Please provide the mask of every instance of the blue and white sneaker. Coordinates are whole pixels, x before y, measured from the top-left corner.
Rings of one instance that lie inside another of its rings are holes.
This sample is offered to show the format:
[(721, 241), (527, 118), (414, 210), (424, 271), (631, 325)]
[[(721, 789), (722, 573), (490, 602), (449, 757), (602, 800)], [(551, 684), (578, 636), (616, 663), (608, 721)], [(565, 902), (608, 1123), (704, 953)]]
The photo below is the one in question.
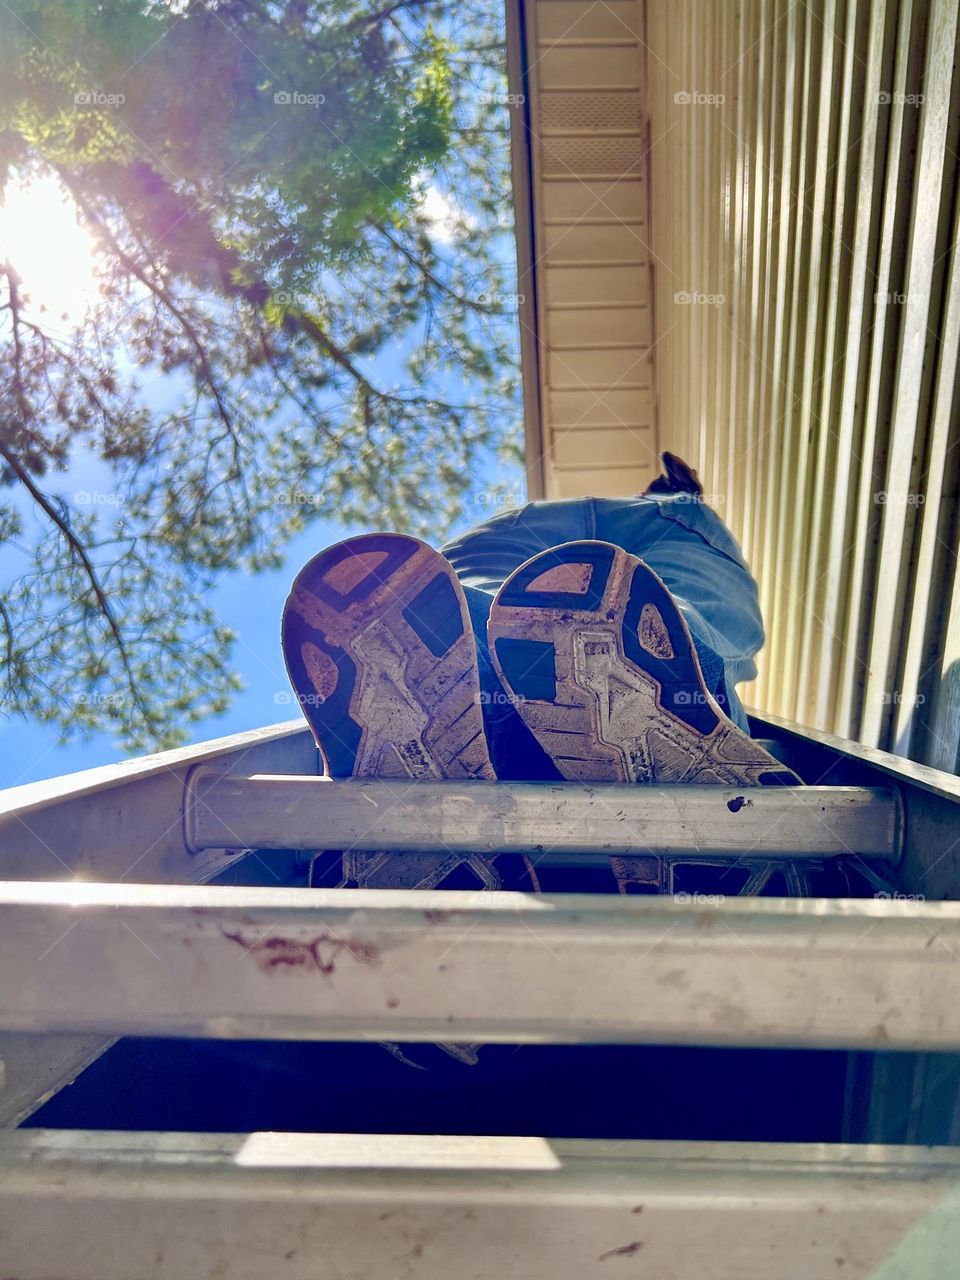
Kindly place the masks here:
[(439, 552), (415, 538), (393, 533), (378, 533), (348, 539), (314, 556), (297, 576), (283, 611), (282, 644), (289, 677), (332, 777), (493, 779), (495, 774), (484, 735), (477, 656), (466, 599), (451, 566)]
[(580, 540), (549, 549), (528, 560), (503, 583), (491, 609), (488, 626), (489, 648), (498, 676), (515, 701), (522, 718), (567, 780), (636, 783), (687, 783), (731, 785), (802, 785), (801, 781), (730, 720), (706, 687), (693, 641), (681, 611), (660, 578), (642, 560), (607, 542)]

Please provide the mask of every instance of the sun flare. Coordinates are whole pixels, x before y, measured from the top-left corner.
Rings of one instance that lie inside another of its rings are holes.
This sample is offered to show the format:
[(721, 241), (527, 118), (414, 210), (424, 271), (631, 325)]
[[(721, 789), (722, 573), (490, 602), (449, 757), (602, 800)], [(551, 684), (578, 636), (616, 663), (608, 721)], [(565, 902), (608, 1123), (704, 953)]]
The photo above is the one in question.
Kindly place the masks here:
[(41, 176), (28, 181), (12, 176), (3, 191), (0, 206), (0, 263), (9, 262), (20, 278), (25, 303), (71, 322), (81, 321), (97, 295), (95, 243), (78, 219), (76, 206), (55, 176)]

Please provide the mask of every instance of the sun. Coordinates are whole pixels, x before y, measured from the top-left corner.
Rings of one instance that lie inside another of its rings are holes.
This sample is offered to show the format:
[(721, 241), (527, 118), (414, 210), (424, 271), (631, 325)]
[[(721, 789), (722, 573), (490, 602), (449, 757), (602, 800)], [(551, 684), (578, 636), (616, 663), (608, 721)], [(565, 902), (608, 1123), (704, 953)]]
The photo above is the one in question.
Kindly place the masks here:
[(0, 263), (9, 262), (20, 278), (25, 307), (74, 323), (81, 322), (97, 296), (96, 253), (93, 239), (79, 221), (76, 205), (55, 175), (39, 176), (27, 180), (14, 175), (9, 180), (0, 197)]

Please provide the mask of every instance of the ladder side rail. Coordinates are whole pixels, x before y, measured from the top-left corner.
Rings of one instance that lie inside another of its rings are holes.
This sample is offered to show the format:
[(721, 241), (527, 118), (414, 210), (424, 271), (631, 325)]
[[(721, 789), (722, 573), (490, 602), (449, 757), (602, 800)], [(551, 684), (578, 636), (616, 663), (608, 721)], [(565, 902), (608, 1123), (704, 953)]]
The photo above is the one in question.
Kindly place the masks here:
[[(212, 879), (246, 855), (241, 842), (227, 835), (219, 846), (192, 853), (183, 840), (182, 801), (187, 775), (199, 763), (220, 772), (264, 770), (293, 774), (318, 772), (318, 754), (306, 726), (299, 720), (0, 791), (0, 880), (86, 880), (197, 883)], [(0, 1031), (0, 1059), (3, 1085), (0, 1089), (0, 1126), (18, 1123), (94, 1061), (113, 1041), (98, 1034), (38, 1036)]]

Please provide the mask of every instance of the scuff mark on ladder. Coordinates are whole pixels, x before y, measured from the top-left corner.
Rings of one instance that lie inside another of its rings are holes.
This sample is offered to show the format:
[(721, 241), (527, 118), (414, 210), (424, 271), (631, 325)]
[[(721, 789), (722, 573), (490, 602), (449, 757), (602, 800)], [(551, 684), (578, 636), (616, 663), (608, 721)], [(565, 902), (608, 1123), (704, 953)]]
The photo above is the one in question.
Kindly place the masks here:
[(380, 950), (373, 944), (359, 940), (340, 937), (331, 932), (321, 933), (311, 939), (290, 938), (279, 935), (252, 938), (243, 932), (222, 930), (223, 937), (243, 948), (244, 955), (250, 955), (262, 971), (269, 972), (284, 968), (295, 968), (316, 972), (328, 977), (333, 975), (344, 952), (360, 963), (373, 967), (380, 965)]

